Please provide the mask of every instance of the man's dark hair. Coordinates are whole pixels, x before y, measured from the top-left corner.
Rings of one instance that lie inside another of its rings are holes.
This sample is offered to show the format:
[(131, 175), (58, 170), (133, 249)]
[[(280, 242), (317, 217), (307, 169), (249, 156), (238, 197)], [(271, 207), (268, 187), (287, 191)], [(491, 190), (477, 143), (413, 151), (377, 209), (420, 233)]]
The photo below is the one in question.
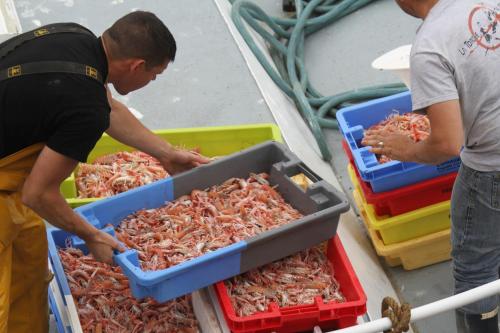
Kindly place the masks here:
[(119, 19), (109, 28), (103, 34), (106, 39), (106, 43), (108, 50), (114, 58), (118, 59), (137, 58), (144, 59), (148, 68), (150, 68), (164, 64), (168, 61), (174, 61), (176, 52), (176, 43), (174, 38), (166, 26), (157, 16), (152, 13), (143, 11), (135, 11), (126, 15)]

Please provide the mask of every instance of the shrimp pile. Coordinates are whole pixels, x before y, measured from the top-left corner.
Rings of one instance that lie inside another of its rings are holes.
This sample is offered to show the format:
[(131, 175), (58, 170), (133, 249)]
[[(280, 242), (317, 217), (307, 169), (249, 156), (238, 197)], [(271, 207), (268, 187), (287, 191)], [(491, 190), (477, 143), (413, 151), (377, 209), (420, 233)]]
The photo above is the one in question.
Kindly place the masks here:
[[(408, 136), (415, 142), (424, 141), (430, 134), (430, 121), (426, 115), (419, 114), (412, 112), (401, 114), (393, 113), (384, 120), (375, 125), (371, 126), (367, 131), (378, 130), (389, 132), (399, 132)], [(379, 156), (379, 163), (385, 163), (391, 161), (391, 159), (384, 155)]]
[(58, 249), (77, 309), (83, 332), (90, 333), (136, 333), (140, 332), (161, 333), (190, 333), (199, 332), (198, 325), (191, 304), (190, 296), (184, 296), (161, 304), (150, 298), (138, 300), (132, 296), (128, 280), (119, 267), (114, 267), (97, 261), (88, 255), (83, 255), (82, 251), (74, 248)]
[(142, 270), (157, 270), (164, 269), (266, 231), (280, 226), (302, 217), (302, 214), (290, 206), (267, 180), (268, 174), (260, 174), (251, 174), (247, 179), (239, 178), (232, 178), (219, 185), (213, 186), (206, 190), (193, 190), (189, 195), (185, 195), (157, 209), (141, 210), (125, 218), (115, 230), (116, 237), (129, 247), (137, 250)]
[(334, 301), (338, 303), (345, 302), (345, 298), (339, 290), (339, 284), (333, 276), (333, 269), (323, 250), (319, 246), (308, 249), (286, 258), (252, 270), (240, 275), (224, 281), (229, 297), (237, 315), (241, 317), (268, 310), (269, 303), (274, 302), (281, 307), (314, 303), (315, 297), (322, 297), (324, 302)]
[(97, 158), (92, 164), (80, 163), (76, 174), (75, 181), (78, 192), (78, 198), (99, 198), (111, 196), (167, 177), (169, 176), (157, 159), (145, 153), (139, 151), (129, 152), (125, 151), (107, 155)]
[[(164, 269), (288, 223), (302, 217), (302, 214), (290, 206), (267, 180), (269, 175), (265, 173), (255, 174), (251, 173), (248, 178), (231, 178), (220, 185), (216, 185), (204, 190), (195, 190), (159, 208), (138, 211), (128, 216), (116, 227), (115, 234), (118, 239), (129, 247), (137, 250), (141, 267), (145, 271)], [(139, 300), (134, 299), (129, 288), (128, 280), (119, 267), (113, 267), (95, 261), (92, 257), (83, 255), (81, 251), (73, 248), (59, 249), (60, 255), (72, 294), (76, 301), (81, 324), (84, 332), (197, 332), (197, 326), (188, 297), (183, 297), (161, 304), (150, 298)], [(318, 288), (323, 288), (326, 296), (334, 293), (333, 284), (325, 280), (320, 265), (313, 262), (317, 254), (309, 254), (312, 266), (316, 271), (308, 273), (303, 279), (312, 279), (310, 283), (303, 286), (299, 293), (306, 295), (314, 293), (318, 294)], [(290, 275), (302, 275), (306, 270), (298, 264), (287, 264), (292, 270)], [(304, 297), (297, 294), (299, 290), (288, 290), (289, 300), (298, 301)], [(286, 279), (289, 275), (283, 274), (280, 279)]]

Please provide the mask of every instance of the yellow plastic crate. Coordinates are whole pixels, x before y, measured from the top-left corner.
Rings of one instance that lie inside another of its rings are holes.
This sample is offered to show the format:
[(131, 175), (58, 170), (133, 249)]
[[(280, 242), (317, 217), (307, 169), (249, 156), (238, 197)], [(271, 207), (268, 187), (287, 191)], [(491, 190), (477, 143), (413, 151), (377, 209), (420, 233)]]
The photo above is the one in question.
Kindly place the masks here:
[[(216, 127), (192, 128), (157, 130), (153, 131), (174, 146), (180, 146), (186, 149), (198, 148), (201, 154), (210, 157), (227, 155), (241, 150), (265, 141), (271, 140), (283, 142), (279, 128), (273, 124), (256, 124), (254, 125), (220, 126)], [(88, 162), (90, 163), (97, 157), (121, 151), (131, 151), (135, 149), (122, 144), (105, 134), (103, 135), (89, 155)], [(61, 192), (70, 206), (74, 208), (98, 200), (98, 198), (92, 198), (78, 199), (74, 175), (73, 174), (65, 180), (61, 186)]]
[(360, 198), (360, 203), (358, 203), (358, 208), (365, 211), (366, 216), (366, 220), (370, 229), (376, 230), (379, 234), (384, 244), (388, 245), (401, 242), (442, 231), (450, 228), (451, 224), (450, 215), (450, 202), (449, 200), (402, 214), (391, 217), (387, 215), (381, 216), (376, 215), (374, 206), (367, 203), (362, 194), (361, 187), (355, 175), (350, 172), (350, 177), (355, 189), (359, 194)]
[[(360, 208), (362, 219), (366, 226), (374, 247), (378, 255), (384, 258), (387, 264), (392, 267), (401, 265), (406, 270), (412, 270), (451, 259), (451, 246), (450, 237), (451, 229), (447, 229), (434, 233), (395, 244), (385, 245), (377, 231), (369, 227), (365, 210)], [(357, 190), (353, 190), (354, 199), (359, 207), (363, 207), (361, 193)]]

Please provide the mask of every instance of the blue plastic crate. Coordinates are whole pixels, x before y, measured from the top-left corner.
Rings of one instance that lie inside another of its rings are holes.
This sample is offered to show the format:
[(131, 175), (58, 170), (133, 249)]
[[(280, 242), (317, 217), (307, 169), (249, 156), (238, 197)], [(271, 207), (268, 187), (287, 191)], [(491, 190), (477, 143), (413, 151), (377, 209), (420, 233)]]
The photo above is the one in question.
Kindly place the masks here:
[[(77, 311), (77, 307), (71, 294), (68, 282), (63, 270), (60, 260), (54, 261), (53, 259), (57, 257), (58, 259), (57, 250), (54, 242), (52, 238), (49, 244), (49, 265), (50, 269), (54, 275), (54, 279), (50, 282), (48, 290), (49, 296), (49, 306), (54, 316), (57, 332), (62, 333), (81, 332), (82, 330)], [(55, 228), (50, 228), (48, 229), (50, 236), (52, 231), (59, 231)]]
[[(144, 271), (140, 268), (137, 251), (129, 250), (115, 256), (115, 262), (119, 264), (128, 277), (133, 295), (138, 298), (153, 297), (159, 302), (163, 302), (231, 277), (313, 246), (335, 236), (340, 214), (349, 210), (349, 203), (343, 194), (317, 176), (283, 145), (275, 142), (269, 141), (178, 175), (101, 200), (75, 209), (78, 214), (91, 224), (114, 235), (114, 228), (127, 216), (138, 210), (158, 208), (167, 202), (189, 193), (194, 189), (204, 189), (223, 182), (232, 177), (248, 177), (249, 173), (268, 172), (271, 185), (278, 185), (278, 190), (285, 200), (305, 216), (287, 224), (163, 270), (153, 271)], [(69, 288), (57, 250), (58, 247), (66, 247), (69, 243), (87, 253), (85, 245), (80, 239), (60, 229), (53, 228), (48, 230), (49, 252), (57, 280), (64, 294), (69, 294)], [(314, 182), (305, 191), (290, 179), (298, 173), (303, 173)]]
[(61, 315), (55, 301), (54, 296), (51, 290), (49, 288), (48, 292), (49, 294), (48, 296), (50, 309), (54, 317), (55, 323), (56, 324), (55, 328), (58, 333), (66, 333), (66, 331), (62, 323)]
[(348, 144), (361, 177), (365, 181), (370, 183), (373, 191), (377, 193), (394, 189), (459, 170), (461, 160), (457, 157), (438, 165), (430, 165), (407, 162), (391, 161), (380, 165), (374, 153), (370, 152), (370, 148), (361, 145), (365, 130), (385, 119), (391, 114), (397, 112), (401, 114), (412, 111), (411, 95), (409, 91), (370, 101), (341, 109), (336, 114), (340, 129)]

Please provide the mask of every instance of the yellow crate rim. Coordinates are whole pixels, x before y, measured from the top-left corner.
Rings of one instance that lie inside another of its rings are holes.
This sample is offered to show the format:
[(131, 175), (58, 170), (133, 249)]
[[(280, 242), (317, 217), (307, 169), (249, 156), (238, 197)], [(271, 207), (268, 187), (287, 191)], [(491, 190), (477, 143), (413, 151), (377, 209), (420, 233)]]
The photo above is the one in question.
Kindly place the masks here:
[(361, 212), (362, 219), (378, 255), (383, 256), (397, 256), (402, 252), (421, 247), (431, 245), (437, 242), (449, 239), (451, 234), (451, 228), (446, 229), (438, 232), (398, 243), (389, 244), (389, 245), (384, 244), (380, 236), (375, 229), (370, 228), (366, 217), (364, 216), (366, 212), (363, 205), (361, 195), (356, 188), (353, 192), (353, 197)]

